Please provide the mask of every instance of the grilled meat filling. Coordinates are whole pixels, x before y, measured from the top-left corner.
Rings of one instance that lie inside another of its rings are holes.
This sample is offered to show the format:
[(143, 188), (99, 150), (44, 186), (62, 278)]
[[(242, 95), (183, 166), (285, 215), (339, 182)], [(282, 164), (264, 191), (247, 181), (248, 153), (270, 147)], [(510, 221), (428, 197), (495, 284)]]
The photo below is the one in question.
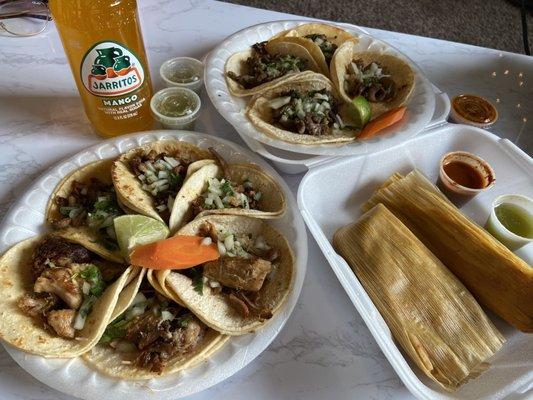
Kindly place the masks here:
[(266, 41), (252, 45), (252, 54), (244, 61), (245, 73), (241, 75), (237, 75), (231, 71), (227, 72), (227, 76), (238, 83), (246, 89), (250, 89), (271, 81), (292, 72), (299, 72), (305, 70), (307, 65), (307, 60), (291, 55), (270, 54), (266, 49)]
[[(133, 321), (127, 333), (126, 340), (132, 337), (141, 338), (140, 340), (131, 340), (137, 347), (140, 351), (135, 361), (138, 366), (142, 368), (148, 368), (153, 372), (161, 373), (169, 361), (178, 354), (185, 354), (193, 351), (195, 347), (199, 344), (205, 332), (205, 326), (190, 314), (191, 318), (187, 322), (183, 328), (181, 322), (174, 323), (168, 320), (161, 321), (150, 312), (147, 315), (141, 316), (140, 321)], [(149, 328), (153, 329), (146, 335), (139, 335), (139, 329), (143, 330)]]
[(54, 201), (59, 207), (62, 218), (52, 221), (52, 226), (56, 229), (62, 229), (70, 227), (88, 226), (100, 232), (103, 235), (105, 247), (116, 248), (116, 237), (113, 225), (113, 219), (118, 216), (124, 213), (119, 206), (117, 202), (114, 188), (112, 184), (106, 184), (95, 178), (91, 178), (88, 182), (73, 181), (71, 191), (68, 197), (56, 196)]
[(344, 84), (344, 89), (349, 97), (354, 98), (361, 95), (371, 102), (388, 102), (392, 101), (396, 94), (397, 90), (396, 85), (393, 79), (386, 75), (384, 69), (378, 63), (373, 62), (365, 66), (361, 60), (356, 60), (348, 64)]
[(92, 259), (91, 253), (83, 247), (69, 242), (62, 238), (52, 235), (45, 237), (34, 252), (31, 268), (34, 281), (33, 292), (25, 293), (17, 302), (17, 306), (25, 315), (42, 320), (45, 329), (52, 329), (59, 336), (69, 339), (74, 338), (76, 330), (82, 330), (86, 318), (96, 300), (106, 287), (98, 267), (90, 263)]
[(37, 293), (48, 293), (56, 295), (63, 300), (69, 308), (78, 309), (81, 305), (83, 300), (82, 285), (84, 280), (76, 277), (77, 273), (70, 268), (50, 268), (43, 271), (43, 272), (36, 280), (34, 286), (34, 291)]
[(151, 194), (154, 200), (154, 205), (163, 220), (168, 222), (175, 197), (184, 182), (186, 174), (190, 161), (177, 159), (165, 153), (158, 153), (153, 150), (147, 154), (134, 157), (129, 163), (130, 167), (141, 183), (143, 189)]
[(284, 93), (278, 98), (271, 100), (272, 115), (274, 123), (285, 129), (295, 133), (316, 136), (331, 135), (334, 124), (338, 124), (340, 118), (338, 115), (338, 103), (330, 91), (323, 89), (324, 90), (302, 92), (294, 90), (289, 92)]
[(313, 41), (317, 45), (318, 45), (324, 56), (328, 67), (334, 54), (338, 47), (337, 45), (328, 40), (326, 35), (322, 34), (311, 34), (304, 36)]
[(132, 347), (133, 357), (133, 363), (139, 367), (157, 373), (161, 373), (171, 360), (177, 356), (193, 352), (201, 342), (207, 330), (206, 326), (187, 310), (181, 309), (174, 303), (169, 304), (167, 300), (152, 292), (142, 289), (133, 302), (132, 306), (108, 326), (99, 344), (106, 344), (119, 350), (122, 343)]
[(76, 315), (76, 311), (72, 309), (64, 309), (60, 310), (53, 310), (48, 313), (47, 318), (47, 322), (54, 330), (58, 335), (65, 338), (72, 339), (75, 337), (74, 320)]
[(57, 305), (59, 301), (58, 297), (50, 293), (26, 293), (18, 300), (17, 304), (20, 310), (25, 314), (32, 317), (40, 317), (44, 318), (46, 316), (47, 312)]
[(225, 232), (218, 232), (213, 224), (207, 221), (200, 226), (199, 235), (209, 237), (213, 242), (217, 243), (221, 257), (215, 261), (205, 263), (199, 267), (186, 270), (182, 272), (190, 278), (195, 291), (202, 295), (204, 284), (208, 285), (214, 293), (223, 293), (227, 298), (228, 302), (237, 313), (244, 318), (253, 316), (265, 319), (271, 318), (272, 314), (271, 309), (266, 305), (261, 297), (261, 291), (270, 273), (272, 273), (279, 255), (276, 249), (268, 245), (262, 236), (253, 238), (249, 235), (238, 236)]
[(258, 209), (262, 193), (254, 189), (253, 185), (249, 180), (237, 185), (226, 178), (219, 179), (215, 178), (211, 178), (208, 183), (208, 187), (205, 192), (196, 198), (192, 203), (193, 216), (196, 216), (206, 210), (231, 208), (250, 209)]
[(37, 248), (33, 256), (32, 275), (34, 280), (40, 276), (44, 270), (50, 267), (64, 267), (69, 265), (72, 263), (90, 263), (92, 259), (91, 254), (87, 249), (80, 245), (69, 242), (59, 236), (49, 235), (43, 241)]
[(227, 287), (242, 290), (256, 292), (260, 290), (268, 273), (270, 273), (272, 267), (269, 261), (255, 257), (251, 258), (233, 257), (222, 257), (215, 261), (208, 262), (204, 264), (203, 274), (208, 278), (214, 280)]

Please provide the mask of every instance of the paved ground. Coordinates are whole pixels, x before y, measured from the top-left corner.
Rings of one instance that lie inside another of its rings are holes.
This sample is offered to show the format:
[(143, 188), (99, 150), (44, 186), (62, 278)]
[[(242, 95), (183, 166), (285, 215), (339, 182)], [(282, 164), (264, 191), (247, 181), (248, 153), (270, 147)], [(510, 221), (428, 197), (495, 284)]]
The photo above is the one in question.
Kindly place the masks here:
[[(353, 23), (359, 25), (466, 43), (520, 53), (524, 52), (522, 42), (520, 9), (507, 0), (413, 0), (409, 1), (397, 0), (374, 0), (370, 1), (352, 0), (224, 0), (232, 3), (325, 19)], [(533, 14), (528, 14), (530, 45), (533, 48)]]

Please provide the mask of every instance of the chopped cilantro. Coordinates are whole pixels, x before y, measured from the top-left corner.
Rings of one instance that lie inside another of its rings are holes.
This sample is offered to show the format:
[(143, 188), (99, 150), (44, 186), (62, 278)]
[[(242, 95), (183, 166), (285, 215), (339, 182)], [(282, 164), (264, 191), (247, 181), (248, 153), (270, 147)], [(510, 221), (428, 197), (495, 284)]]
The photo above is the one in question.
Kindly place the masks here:
[(190, 271), (192, 282), (193, 287), (196, 292), (201, 295), (203, 295), (203, 289), (204, 285), (203, 280), (203, 276), (202, 272), (198, 269), (193, 267)]
[(192, 316), (191, 314), (187, 314), (178, 318), (177, 321), (181, 329), (182, 328), (187, 328), (188, 325), (191, 320), (192, 322)]
[(115, 321), (108, 325), (104, 333), (100, 339), (99, 344), (108, 344), (114, 340), (123, 338), (126, 333), (125, 325), (126, 326), (128, 322), (125, 318), (124, 314), (120, 315)]
[(182, 185), (183, 181), (183, 177), (180, 175), (173, 172), (169, 172), (168, 179), (170, 188), (175, 189), (179, 188)]
[(230, 196), (234, 194), (234, 190), (230, 181), (229, 180), (225, 180), (225, 181), (220, 187), (221, 190), (225, 196)]
[(102, 275), (98, 267), (94, 265), (91, 265), (81, 272), (80, 276), (92, 286), (88, 294), (97, 297), (101, 296), (105, 288), (105, 283), (103, 279)]

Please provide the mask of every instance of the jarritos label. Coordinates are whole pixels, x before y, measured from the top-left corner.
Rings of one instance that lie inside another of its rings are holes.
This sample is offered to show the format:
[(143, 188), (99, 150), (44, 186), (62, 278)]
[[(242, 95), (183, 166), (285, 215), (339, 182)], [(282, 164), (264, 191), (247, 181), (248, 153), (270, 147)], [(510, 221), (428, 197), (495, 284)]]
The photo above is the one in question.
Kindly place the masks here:
[(105, 41), (96, 44), (87, 52), (82, 61), (80, 71), (81, 75), (81, 79), (86, 89), (91, 93), (97, 96), (111, 97), (120, 96), (132, 92), (141, 86), (144, 81), (144, 72), (142, 64), (135, 54), (117, 42)]

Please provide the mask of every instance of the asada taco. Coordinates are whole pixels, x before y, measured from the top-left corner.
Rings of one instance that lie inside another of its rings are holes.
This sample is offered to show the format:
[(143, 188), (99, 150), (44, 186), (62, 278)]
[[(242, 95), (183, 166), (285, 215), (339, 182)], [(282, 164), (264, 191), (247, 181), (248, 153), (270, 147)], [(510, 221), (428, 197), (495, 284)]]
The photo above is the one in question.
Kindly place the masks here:
[(414, 72), (407, 62), (393, 55), (371, 51), (358, 51), (353, 43), (347, 42), (339, 47), (334, 56), (331, 65), (331, 78), (345, 102), (349, 102), (357, 96), (362, 96), (370, 102), (372, 119), (391, 109), (402, 106), (406, 103), (414, 88)]
[(251, 48), (234, 54), (227, 59), (224, 70), (226, 81), (229, 89), (232, 94), (240, 97), (253, 95), (273, 86), (292, 74), (305, 71), (321, 72), (317, 63), (306, 47), (297, 41), (293, 41), (281, 38), (271, 40), (254, 44)]
[(271, 137), (292, 143), (312, 145), (316, 144), (350, 142), (355, 140), (358, 130), (351, 121), (347, 106), (338, 95), (331, 81), (320, 74), (297, 75), (285, 80), (283, 84), (266, 91), (253, 97), (246, 110), (246, 115), (257, 129)]
[(123, 290), (140, 272), (140, 268), (116, 264), (103, 259), (78, 243), (72, 243), (57, 235), (47, 235), (28, 239), (15, 245), (0, 258), (0, 280), (2, 287), (0, 291), (0, 300), (2, 307), (0, 314), (0, 336), (4, 341), (21, 350), (46, 357), (69, 358), (77, 356), (87, 351), (97, 343), (111, 317)]
[(284, 31), (275, 36), (277, 38), (286, 38), (293, 37), (292, 41), (301, 45), (307, 49), (318, 65), (321, 73), (328, 77), (330, 74), (330, 64), (334, 54), (338, 47), (347, 42), (358, 43), (358, 38), (354, 36), (347, 31), (333, 25), (318, 23), (304, 24), (292, 29)]
[(201, 167), (211, 156), (209, 152), (189, 143), (175, 140), (161, 140), (132, 149), (120, 156), (112, 165), (112, 178), (120, 204), (133, 212), (145, 215), (168, 223), (175, 198), (187, 177), (187, 172), (189, 168), (197, 169), (194, 163), (200, 160)]
[(227, 337), (214, 330), (209, 328), (188, 310), (160, 293), (151, 286), (145, 279), (136, 292), (129, 299), (129, 304), (107, 327), (98, 344), (82, 356), (87, 363), (97, 370), (112, 377), (133, 380), (150, 379), (176, 372), (193, 366), (206, 358), (216, 351), (227, 341)]
[(181, 302), (208, 326), (224, 334), (231, 335), (239, 335), (254, 331), (264, 325), (279, 310), (293, 286), (294, 268), (294, 256), (288, 241), (282, 234), (262, 220), (245, 216), (227, 215), (208, 215), (194, 220), (179, 231), (178, 235), (196, 235), (206, 237), (208, 241), (217, 243), (221, 258), (192, 268), (166, 273), (165, 283), (178, 297)]
[(197, 217), (209, 214), (222, 214), (245, 215), (267, 219), (279, 217), (285, 211), (286, 205), (283, 191), (277, 182), (259, 167), (253, 164), (229, 164), (212, 149), (210, 149), (217, 160), (217, 164), (205, 165), (186, 180), (175, 201), (169, 225), (172, 234), (188, 222)]
[(113, 225), (114, 218), (125, 213), (118, 202), (111, 176), (112, 159), (93, 162), (74, 171), (63, 179), (56, 187), (47, 204), (46, 221), (58, 234), (82, 245), (105, 258), (117, 262), (122, 262), (123, 258), (121, 254), (117, 243)]

